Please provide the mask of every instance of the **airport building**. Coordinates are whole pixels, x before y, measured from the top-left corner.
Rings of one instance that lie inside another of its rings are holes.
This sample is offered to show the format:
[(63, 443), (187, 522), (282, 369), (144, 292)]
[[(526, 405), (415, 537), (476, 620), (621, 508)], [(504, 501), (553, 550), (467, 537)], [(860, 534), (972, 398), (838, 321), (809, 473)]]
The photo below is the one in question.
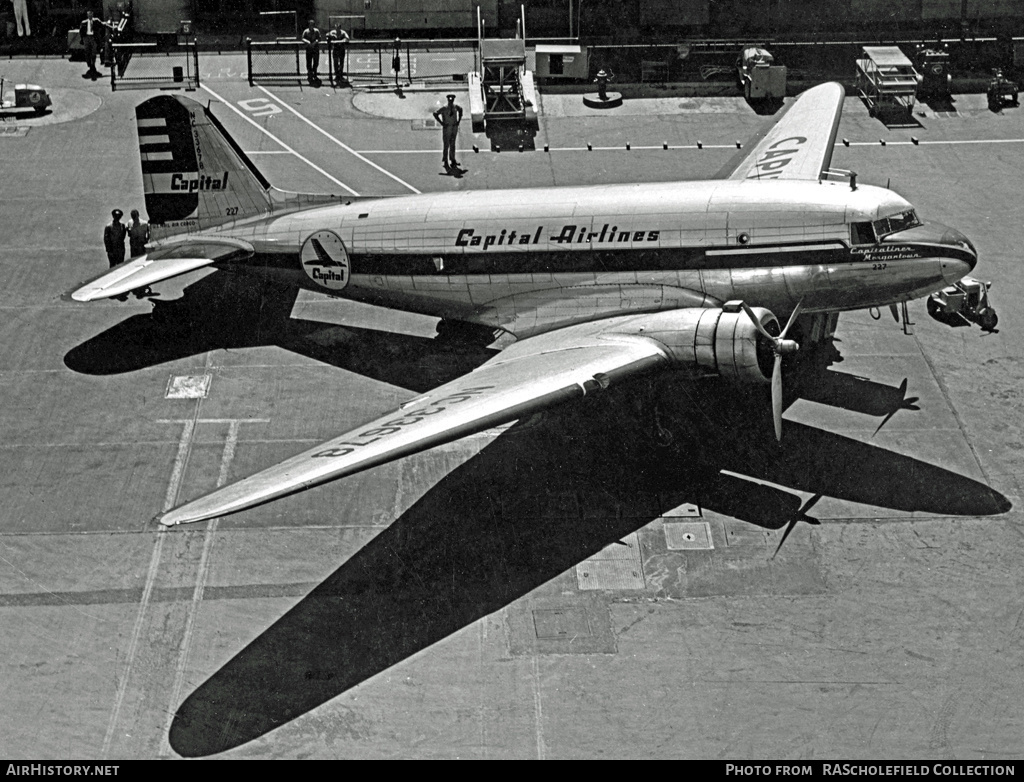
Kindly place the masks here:
[[(312, 16), (323, 27), (339, 21), (356, 37), (406, 37), (476, 36), (478, 14), (489, 30), (505, 36), (513, 33), (523, 7), (531, 37), (584, 37), (612, 41), (700, 35), (707, 38), (746, 36), (816, 36), (841, 33), (882, 36), (1021, 35), (1024, 30), (1024, 5), (1018, 0), (464, 0), (238, 0), (236, 0), (28, 0), (28, 15), (36, 37), (60, 39), (91, 9), (104, 18), (117, 18), (131, 4), (138, 34), (170, 34), (188, 30), (199, 35), (247, 34), (286, 37), (296, 34)], [(10, 44), (18, 38), (14, 5), (4, 2), (0, 8), (0, 42)]]

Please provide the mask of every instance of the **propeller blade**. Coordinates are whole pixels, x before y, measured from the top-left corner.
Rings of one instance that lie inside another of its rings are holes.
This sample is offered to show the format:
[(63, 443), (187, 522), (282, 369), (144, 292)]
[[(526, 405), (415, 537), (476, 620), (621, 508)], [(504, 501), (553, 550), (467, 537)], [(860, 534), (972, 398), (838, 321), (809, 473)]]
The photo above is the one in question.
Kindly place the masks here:
[(796, 306), (790, 316), (785, 327), (782, 331), (779, 337), (780, 340), (784, 339), (790, 328), (796, 321), (802, 308), (803, 299), (801, 299)]
[(899, 323), (900, 321), (898, 308), (896, 304), (891, 304), (889, 307), (891, 313), (895, 321)]
[(776, 354), (774, 360), (771, 385), (772, 407), (774, 426), (777, 441), (781, 441), (782, 433), (782, 391), (781, 364), (782, 360), (781, 355)]
[(752, 322), (760, 333), (774, 344), (776, 338), (769, 334), (760, 322), (749, 306), (745, 302), (741, 302), (741, 306)]

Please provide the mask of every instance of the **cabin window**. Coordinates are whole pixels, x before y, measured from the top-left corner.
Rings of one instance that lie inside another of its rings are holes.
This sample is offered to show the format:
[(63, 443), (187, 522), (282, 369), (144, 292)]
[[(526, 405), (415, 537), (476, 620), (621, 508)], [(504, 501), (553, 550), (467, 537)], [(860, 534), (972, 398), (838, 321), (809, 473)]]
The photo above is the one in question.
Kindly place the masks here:
[(921, 225), (921, 221), (917, 217), (915, 210), (911, 209), (882, 219), (876, 220), (873, 224), (875, 232), (880, 238), (893, 233)]
[(873, 244), (876, 242), (876, 236), (871, 222), (855, 222), (851, 224), (851, 237), (852, 243), (856, 245)]

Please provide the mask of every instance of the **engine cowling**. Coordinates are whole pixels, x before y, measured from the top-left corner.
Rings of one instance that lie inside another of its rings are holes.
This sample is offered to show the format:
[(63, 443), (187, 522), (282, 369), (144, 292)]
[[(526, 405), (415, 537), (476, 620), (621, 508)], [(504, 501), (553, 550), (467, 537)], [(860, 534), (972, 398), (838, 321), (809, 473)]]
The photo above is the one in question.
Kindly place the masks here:
[[(743, 309), (734, 311), (720, 308), (686, 308), (630, 318), (627, 332), (656, 340), (665, 348), (673, 362), (683, 366), (702, 368), (734, 381), (749, 384), (766, 384), (771, 382), (774, 357), (772, 343), (760, 333)], [(776, 316), (767, 309), (753, 306), (752, 311), (769, 334), (776, 336), (781, 330)], [(623, 333), (622, 328), (615, 328), (616, 332)]]
[[(745, 312), (741, 311), (735, 312), (722, 311), (715, 328), (715, 367), (721, 376), (740, 382), (762, 384), (771, 382), (774, 354), (771, 343), (757, 329)], [(778, 320), (768, 309), (751, 308), (767, 332), (776, 337), (781, 331)]]

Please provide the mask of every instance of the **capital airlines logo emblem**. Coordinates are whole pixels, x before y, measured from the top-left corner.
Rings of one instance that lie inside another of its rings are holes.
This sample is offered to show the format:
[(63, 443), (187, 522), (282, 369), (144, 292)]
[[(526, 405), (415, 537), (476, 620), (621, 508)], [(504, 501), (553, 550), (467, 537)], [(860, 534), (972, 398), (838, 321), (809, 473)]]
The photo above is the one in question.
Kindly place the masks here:
[(307, 275), (317, 284), (328, 289), (339, 291), (347, 286), (350, 275), (350, 266), (347, 252), (341, 239), (333, 231), (321, 230), (311, 235), (302, 246), (300, 256), (302, 266)]

